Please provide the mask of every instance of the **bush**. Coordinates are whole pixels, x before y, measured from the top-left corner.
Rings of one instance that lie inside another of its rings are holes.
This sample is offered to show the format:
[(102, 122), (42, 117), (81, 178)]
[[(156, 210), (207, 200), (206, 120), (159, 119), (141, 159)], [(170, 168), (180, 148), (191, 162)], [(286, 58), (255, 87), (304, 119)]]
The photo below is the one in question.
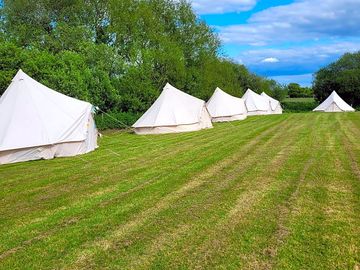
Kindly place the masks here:
[(296, 102), (292, 101), (286, 101), (282, 102), (282, 105), (284, 112), (289, 113), (290, 113), (310, 112), (318, 106), (318, 103), (315, 101), (307, 101), (309, 102), (300, 101)]
[(133, 113), (125, 112), (111, 112), (109, 113), (103, 113), (95, 115), (95, 120), (98, 130), (113, 129), (123, 129), (130, 128), (137, 120), (137, 119), (142, 115)]

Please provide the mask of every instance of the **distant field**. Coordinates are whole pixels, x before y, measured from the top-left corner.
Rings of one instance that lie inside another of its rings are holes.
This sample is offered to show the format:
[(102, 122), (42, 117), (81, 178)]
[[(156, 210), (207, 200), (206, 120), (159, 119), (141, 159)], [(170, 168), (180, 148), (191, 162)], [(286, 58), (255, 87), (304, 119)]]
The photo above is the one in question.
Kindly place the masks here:
[(286, 98), (282, 101), (287, 102), (298, 102), (311, 103), (315, 102), (315, 99), (313, 98)]
[(85, 156), (0, 166), (0, 269), (238, 269), (360, 269), (360, 113), (340, 114), (300, 113), (271, 116), (251, 117), (244, 121), (214, 125), (214, 129), (191, 133), (143, 137), (119, 132), (105, 133), (98, 150)]
[(318, 106), (318, 104), (315, 100), (314, 98), (287, 98), (281, 102), (284, 110), (284, 112), (289, 113), (289, 112), (294, 113), (299, 113), (310, 112)]

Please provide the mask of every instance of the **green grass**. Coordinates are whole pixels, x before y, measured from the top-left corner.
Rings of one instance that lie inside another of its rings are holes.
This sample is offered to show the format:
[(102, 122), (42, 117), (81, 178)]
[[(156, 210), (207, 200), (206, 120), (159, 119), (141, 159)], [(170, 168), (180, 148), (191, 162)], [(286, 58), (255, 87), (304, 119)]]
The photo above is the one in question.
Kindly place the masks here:
[(313, 98), (286, 98), (282, 101), (287, 102), (297, 102), (310, 103), (314, 103), (315, 101), (315, 99)]
[(190, 133), (142, 137), (122, 132), (108, 132), (100, 141), (100, 149), (84, 156), (0, 166), (0, 269), (299, 269), (360, 269), (360, 113), (334, 114), (307, 113), (252, 117), (240, 122), (217, 124), (214, 129)]

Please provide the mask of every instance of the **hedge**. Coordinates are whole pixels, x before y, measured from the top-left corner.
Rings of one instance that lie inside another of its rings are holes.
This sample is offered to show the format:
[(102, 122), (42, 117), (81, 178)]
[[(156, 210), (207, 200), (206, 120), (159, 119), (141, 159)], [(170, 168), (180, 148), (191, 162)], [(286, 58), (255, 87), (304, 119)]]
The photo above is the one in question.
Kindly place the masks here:
[(292, 102), (285, 101), (281, 103), (283, 104), (282, 105), (284, 112), (289, 113), (293, 113), (310, 112), (318, 106), (318, 103), (314, 101), (308, 102), (296, 102), (290, 101)]
[(137, 119), (142, 115), (133, 113), (127, 112), (112, 112), (108, 113), (103, 113), (95, 115), (95, 120), (97, 127), (99, 130), (112, 129), (125, 129), (131, 127), (137, 120)]

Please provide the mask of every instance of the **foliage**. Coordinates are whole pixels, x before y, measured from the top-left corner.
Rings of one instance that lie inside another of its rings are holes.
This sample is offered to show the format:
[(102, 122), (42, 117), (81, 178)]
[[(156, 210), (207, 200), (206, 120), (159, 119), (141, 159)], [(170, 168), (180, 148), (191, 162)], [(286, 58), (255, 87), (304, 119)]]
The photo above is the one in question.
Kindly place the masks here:
[(287, 85), (288, 90), (288, 94), (290, 98), (298, 98), (313, 97), (313, 92), (312, 88), (306, 87), (301, 87), (299, 84), (295, 83), (291, 83)]
[(352, 105), (356, 107), (360, 106), (360, 51), (355, 53), (348, 53), (344, 55), (337, 61), (319, 70), (316, 74), (314, 84), (314, 92), (317, 100), (322, 101), (330, 95), (332, 91), (336, 91), (345, 101)]
[(263, 80), (263, 83), (266, 85), (262, 88), (264, 89), (263, 91), (274, 98), (280, 101), (284, 100), (286, 98), (287, 94), (287, 88), (284, 86), (278, 83), (274, 80)]
[(316, 101), (312, 98), (289, 98), (282, 101), (282, 105), (284, 112), (289, 113), (312, 112), (311, 111), (317, 107), (318, 103), (317, 101)]
[(103, 1), (97, 0), (75, 1), (61, 0), (4, 0), (0, 11), (0, 95), (4, 92), (16, 72), (20, 68), (40, 82), (64, 94), (88, 101), (108, 112), (128, 112), (137, 114), (145, 111), (156, 99), (167, 82), (199, 98), (208, 99), (212, 94), (215, 88), (219, 87), (236, 96), (241, 96), (248, 87), (260, 93), (264, 91), (280, 100), (285, 94), (284, 88), (273, 81), (254, 75), (243, 66), (228, 59), (222, 54), (220, 40), (210, 27), (198, 18), (193, 11), (188, 1), (156, 0), (125, 0), (119, 1), (111, 0)]
[(100, 113), (95, 115), (96, 127), (97, 125), (98, 130), (113, 129), (123, 129), (130, 128), (136, 121), (140, 116), (139, 114), (119, 112), (109, 112), (107, 113)]
[[(104, 46), (96, 46), (90, 45), (82, 50), (85, 53), (78, 53), (70, 51), (61, 51), (55, 55), (51, 52), (37, 49), (27, 50), (18, 47), (8, 42), (0, 44), (0, 55), (1, 59), (0, 64), (0, 90), (4, 91), (19, 68), (25, 69), (24, 71), (44, 84), (60, 92), (73, 97), (88, 101), (100, 107), (104, 110), (108, 110), (117, 106), (120, 101), (120, 96), (112, 84), (119, 79), (109, 76), (113, 70), (112, 64), (116, 61), (116, 55), (110, 47)], [(120, 66), (121, 61), (117, 61), (116, 66)]]

